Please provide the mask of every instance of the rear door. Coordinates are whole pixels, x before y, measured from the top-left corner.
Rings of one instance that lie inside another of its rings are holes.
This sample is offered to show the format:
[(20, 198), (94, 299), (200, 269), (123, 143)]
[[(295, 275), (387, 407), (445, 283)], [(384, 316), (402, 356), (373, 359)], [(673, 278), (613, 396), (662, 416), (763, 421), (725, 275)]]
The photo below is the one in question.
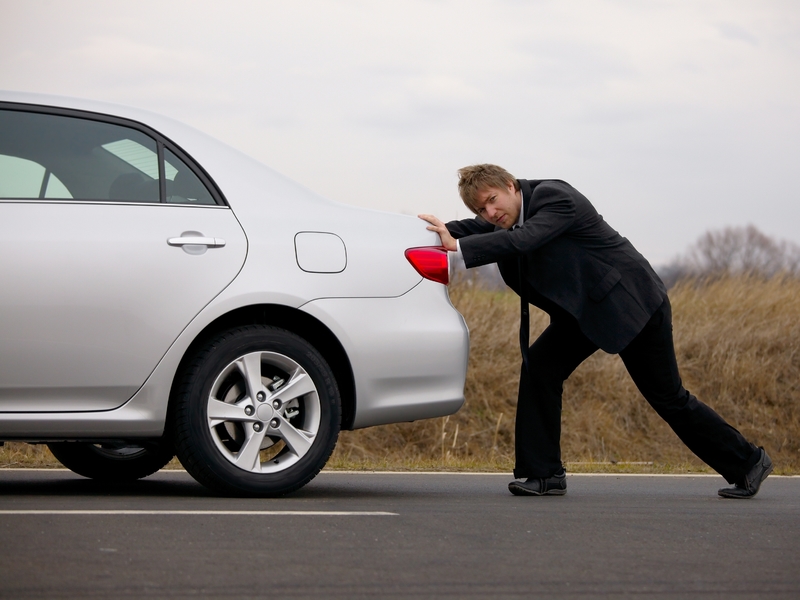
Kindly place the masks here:
[(0, 412), (79, 411), (112, 409), (122, 404), (136, 392), (186, 325), (236, 276), (245, 259), (247, 243), (239, 223), (208, 179), (185, 154), (142, 126), (80, 114), (0, 110)]

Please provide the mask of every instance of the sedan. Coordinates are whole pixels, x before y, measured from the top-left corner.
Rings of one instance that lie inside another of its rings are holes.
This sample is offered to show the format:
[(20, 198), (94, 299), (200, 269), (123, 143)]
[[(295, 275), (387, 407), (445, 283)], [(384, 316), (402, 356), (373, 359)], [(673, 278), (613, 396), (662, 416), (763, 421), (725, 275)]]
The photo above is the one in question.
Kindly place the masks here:
[(158, 471), (175, 456), (196, 480), (221, 495), (275, 496), (299, 489), (321, 470), (334, 449), (340, 431), (451, 414), (463, 406), (469, 331), (448, 297), (449, 257), (419, 219), (338, 204), (315, 194), (247, 156), (179, 122), (146, 111), (82, 100), (0, 91), (0, 439), (47, 444), (59, 462), (83, 476), (110, 481), (136, 480)]

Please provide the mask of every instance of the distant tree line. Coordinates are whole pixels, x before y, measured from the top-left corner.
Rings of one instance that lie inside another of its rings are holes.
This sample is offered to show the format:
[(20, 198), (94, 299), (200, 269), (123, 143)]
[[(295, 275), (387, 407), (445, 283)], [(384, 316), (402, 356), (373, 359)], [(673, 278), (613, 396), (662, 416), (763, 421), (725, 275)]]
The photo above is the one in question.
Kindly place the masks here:
[(659, 268), (658, 272), (668, 287), (672, 287), (678, 280), (687, 278), (704, 279), (747, 274), (768, 278), (779, 275), (800, 276), (800, 246), (787, 241), (778, 241), (761, 232), (753, 224), (743, 227), (730, 227), (705, 233), (681, 255), (667, 265)]

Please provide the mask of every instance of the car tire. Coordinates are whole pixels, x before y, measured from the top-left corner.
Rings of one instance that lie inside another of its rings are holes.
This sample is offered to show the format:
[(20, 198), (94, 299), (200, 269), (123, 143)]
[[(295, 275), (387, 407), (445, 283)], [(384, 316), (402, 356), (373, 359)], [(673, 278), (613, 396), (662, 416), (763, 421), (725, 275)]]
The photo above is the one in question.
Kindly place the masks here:
[(138, 444), (119, 443), (59, 442), (48, 443), (48, 447), (57, 460), (70, 470), (85, 477), (103, 481), (116, 482), (133, 481), (149, 476), (164, 467), (175, 455), (172, 445), (164, 441), (155, 441)]
[(173, 398), (174, 434), (177, 454), (183, 466), (198, 482), (223, 495), (268, 497), (282, 495), (297, 490), (315, 477), (329, 459), (338, 438), (341, 418), (341, 400), (333, 373), (319, 352), (304, 339), (284, 329), (262, 325), (250, 325), (226, 331), (204, 345), (185, 368)]

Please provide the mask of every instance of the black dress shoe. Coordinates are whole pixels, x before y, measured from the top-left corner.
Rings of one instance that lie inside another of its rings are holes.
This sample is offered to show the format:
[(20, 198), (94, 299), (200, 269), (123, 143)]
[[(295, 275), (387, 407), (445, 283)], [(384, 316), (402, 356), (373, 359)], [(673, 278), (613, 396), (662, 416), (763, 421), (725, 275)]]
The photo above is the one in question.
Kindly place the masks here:
[(731, 498), (746, 499), (754, 497), (758, 492), (761, 484), (773, 470), (773, 465), (771, 460), (763, 448), (761, 446), (759, 450), (761, 454), (758, 461), (746, 475), (742, 483), (737, 483), (731, 488), (724, 488), (719, 490), (718, 494), (725, 498)]
[(529, 478), (525, 481), (512, 481), (508, 486), (510, 492), (515, 495), (529, 495), (533, 496), (554, 495), (563, 495), (567, 493), (566, 476), (566, 472), (562, 468), (562, 471), (547, 478)]

